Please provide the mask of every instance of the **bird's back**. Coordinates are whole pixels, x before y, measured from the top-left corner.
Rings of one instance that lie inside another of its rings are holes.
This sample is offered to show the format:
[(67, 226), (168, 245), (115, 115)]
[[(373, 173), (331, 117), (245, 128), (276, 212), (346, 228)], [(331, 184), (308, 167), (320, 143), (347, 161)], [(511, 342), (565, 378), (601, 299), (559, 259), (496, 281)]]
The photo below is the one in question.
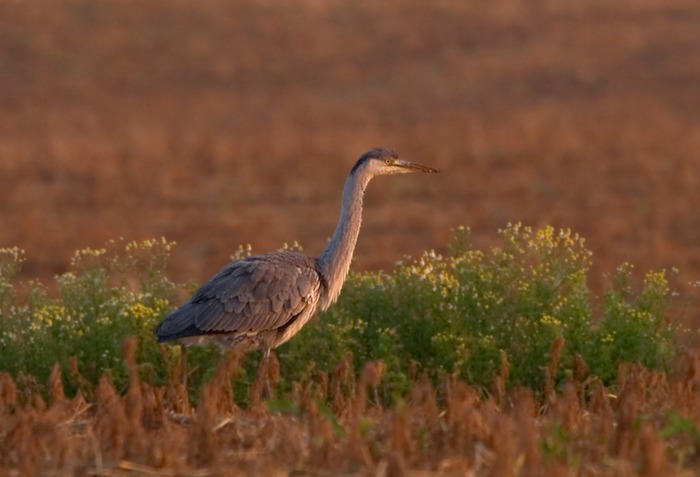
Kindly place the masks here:
[(239, 346), (247, 350), (265, 346), (275, 346), (287, 340), (312, 316), (324, 288), (323, 281), (317, 270), (315, 259), (297, 252), (279, 252), (250, 257), (230, 263), (205, 284), (185, 303), (166, 317), (155, 329), (159, 341), (180, 340), (184, 342), (199, 342), (212, 341), (232, 347)]

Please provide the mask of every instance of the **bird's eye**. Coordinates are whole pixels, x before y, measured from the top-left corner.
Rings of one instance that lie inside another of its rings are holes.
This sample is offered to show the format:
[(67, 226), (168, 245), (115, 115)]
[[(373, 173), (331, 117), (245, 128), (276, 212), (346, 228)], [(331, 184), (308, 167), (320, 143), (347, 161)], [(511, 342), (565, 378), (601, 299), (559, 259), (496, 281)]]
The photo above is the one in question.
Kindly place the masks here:
[(384, 162), (388, 165), (392, 165), (393, 163), (394, 162), (390, 159), (388, 159)]

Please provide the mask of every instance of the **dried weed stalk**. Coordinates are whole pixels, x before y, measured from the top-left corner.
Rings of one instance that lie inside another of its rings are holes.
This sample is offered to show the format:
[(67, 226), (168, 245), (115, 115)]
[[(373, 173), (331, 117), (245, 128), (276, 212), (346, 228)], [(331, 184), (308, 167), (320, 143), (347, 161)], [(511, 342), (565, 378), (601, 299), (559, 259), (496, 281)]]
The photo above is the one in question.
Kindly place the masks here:
[[(530, 389), (505, 389), (486, 396), (453, 375), (436, 388), (427, 376), (416, 373), (411, 391), (396, 405), (383, 407), (375, 393), (385, 368), (381, 362), (367, 363), (356, 381), (351, 356), (347, 356), (330, 376), (322, 374), (295, 385), (289, 399), (297, 408), (288, 412), (272, 412), (262, 407), (238, 408), (232, 399), (231, 378), (237, 370), (238, 357), (223, 359), (212, 380), (203, 387), (195, 414), (180, 414), (181, 403), (169, 399), (171, 383), (159, 388), (141, 380), (135, 359), (136, 341), (128, 340), (123, 347), (130, 387), (120, 394), (107, 373), (94, 390), (87, 387), (74, 398), (65, 397), (59, 368), (54, 368), (45, 390), (25, 376), (18, 385), (9, 375), (0, 374), (0, 475), (31, 476), (57, 472), (61, 475), (326, 475), (452, 475), (533, 477), (567, 475), (617, 476), (692, 475), (700, 469), (698, 435), (700, 419), (697, 354), (683, 356), (672, 376), (650, 371), (638, 365), (623, 365), (614, 395), (595, 377), (579, 371), (556, 389), (551, 381), (545, 407)], [(554, 346), (547, 376), (553, 378), (563, 343), (560, 339)], [(507, 381), (507, 365), (502, 365), (498, 378)], [(91, 403), (84, 398), (83, 392), (95, 397)], [(44, 403), (41, 392), (47, 393), (49, 406)], [(73, 368), (71, 378), (80, 374)]]

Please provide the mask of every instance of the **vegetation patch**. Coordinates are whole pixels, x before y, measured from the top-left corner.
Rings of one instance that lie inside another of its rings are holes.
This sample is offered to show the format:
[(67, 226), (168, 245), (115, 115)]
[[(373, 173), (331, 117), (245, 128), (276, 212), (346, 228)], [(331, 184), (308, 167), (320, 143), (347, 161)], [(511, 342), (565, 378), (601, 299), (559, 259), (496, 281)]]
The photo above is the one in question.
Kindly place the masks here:
[[(569, 231), (547, 227), (536, 230), (515, 223), (500, 231), (501, 245), (483, 251), (470, 246), (468, 229), (456, 229), (447, 257), (431, 251), (398, 264), (390, 273), (352, 273), (338, 302), (272, 355), (267, 377), (258, 374), (259, 352), (243, 359), (203, 346), (188, 352), (189, 390), (181, 384), (180, 347), (156, 344), (152, 328), (177, 302), (176, 296), (192, 292), (196, 285), (174, 285), (165, 274), (172, 243), (164, 239), (137, 242), (113, 241), (100, 250), (85, 249), (74, 254), (70, 271), (58, 277), (55, 297), (39, 282), (15, 283), (25, 255), (18, 249), (0, 249), (0, 471), (28, 477), (50, 471), (79, 475), (261, 475), (275, 474), (322, 475), (329, 469), (345, 475), (411, 475), (412, 468), (424, 475), (562, 475), (567, 471), (573, 475), (688, 475), (698, 468), (700, 354), (674, 347), (676, 330), (670, 318), (673, 294), (663, 271), (635, 278), (631, 265), (622, 265), (610, 279), (604, 296), (596, 298), (586, 284), (592, 257), (582, 238)], [(264, 401), (262, 391), (266, 378), (272, 387), (273, 397)], [(250, 247), (240, 248), (233, 259), (251, 254)]]
[[(381, 388), (382, 398), (391, 401), (405, 396), (416, 373), (428, 375), (434, 382), (454, 375), (487, 392), (495, 374), (508, 362), (509, 372), (503, 386), (526, 386), (542, 394), (552, 346), (559, 337), (562, 341), (554, 383), (574, 374), (576, 360), (607, 384), (614, 382), (621, 362), (638, 362), (652, 369), (663, 369), (674, 357), (674, 325), (669, 321), (671, 293), (665, 272), (649, 272), (635, 288), (631, 265), (622, 265), (611, 279), (599, 306), (586, 283), (592, 256), (581, 237), (569, 231), (546, 227), (537, 231), (515, 223), (500, 231), (501, 245), (483, 251), (470, 246), (468, 229), (456, 229), (448, 257), (429, 251), (415, 259), (407, 259), (388, 273), (351, 273), (338, 303), (304, 328), (298, 336), (278, 349), (283, 390), (319, 371), (328, 372), (350, 354), (355, 371), (374, 359), (385, 363), (387, 372)], [(152, 329), (175, 304), (174, 298), (179, 287), (167, 278), (166, 265), (173, 244), (164, 239), (140, 242), (111, 241), (101, 250), (84, 249), (75, 253), (69, 272), (57, 277), (58, 297), (50, 297), (42, 283), (15, 284), (13, 278), (22, 266), (23, 254), (19, 249), (4, 249), (1, 254), (0, 283), (2, 319), (0, 323), (0, 368), (15, 376), (30, 375), (45, 383), (54, 362), (60, 365), (72, 394), (82, 385), (70, 369), (80, 368), (81, 378), (93, 384), (108, 370), (118, 389), (126, 387), (127, 375), (120, 349), (125, 338), (134, 335), (139, 341), (137, 360), (145, 379), (162, 384), (179, 360), (179, 348), (156, 344)], [(194, 395), (212, 374), (221, 356), (217, 349), (195, 348), (189, 353), (190, 385)], [(238, 375), (236, 396), (244, 403), (260, 357), (254, 353)], [(250, 254), (250, 247), (240, 249), (234, 258)]]

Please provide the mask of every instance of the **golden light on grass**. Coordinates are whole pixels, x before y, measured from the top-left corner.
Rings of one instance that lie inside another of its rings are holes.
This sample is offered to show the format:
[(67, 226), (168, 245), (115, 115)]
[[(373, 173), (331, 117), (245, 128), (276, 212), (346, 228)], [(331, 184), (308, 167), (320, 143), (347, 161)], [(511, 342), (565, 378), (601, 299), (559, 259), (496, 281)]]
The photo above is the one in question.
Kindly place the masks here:
[[(231, 377), (239, 366), (235, 358), (224, 360), (216, 374), (203, 389), (195, 413), (181, 414), (181, 405), (171, 405), (165, 397), (170, 385), (156, 386), (140, 379), (136, 370), (136, 340), (130, 339), (124, 345), (124, 358), (131, 378), (127, 391), (117, 392), (107, 374), (91, 392), (96, 401), (87, 403), (81, 393), (71, 399), (64, 396), (60, 375), (55, 367), (48, 385), (49, 405), (44, 404), (40, 389), (27, 382), (18, 384), (4, 373), (0, 378), (0, 472), (32, 477), (46, 471), (103, 475), (256, 475), (270, 472), (285, 475), (290, 472), (313, 475), (330, 471), (348, 475), (432, 475), (519, 476), (558, 475), (565, 468), (577, 475), (592, 473), (596, 475), (690, 475), (697, 463), (691, 456), (698, 451), (700, 408), (697, 352), (682, 356), (679, 365), (681, 372), (668, 375), (635, 365), (622, 367), (616, 386), (619, 394), (614, 396), (598, 381), (590, 380), (590, 391), (580, 395), (576, 381), (568, 381), (545, 396), (547, 407), (527, 389), (517, 387), (501, 396), (483, 394), (450, 376), (436, 389), (425, 377), (416, 379), (407, 398), (387, 408), (371, 396), (382, 377), (384, 365), (380, 362), (368, 362), (354, 386), (336, 386), (332, 412), (312, 392), (302, 393), (297, 412), (273, 412), (260, 400), (246, 408), (232, 407)], [(299, 389), (348, 380), (342, 364), (331, 379), (323, 378), (297, 384)]]

